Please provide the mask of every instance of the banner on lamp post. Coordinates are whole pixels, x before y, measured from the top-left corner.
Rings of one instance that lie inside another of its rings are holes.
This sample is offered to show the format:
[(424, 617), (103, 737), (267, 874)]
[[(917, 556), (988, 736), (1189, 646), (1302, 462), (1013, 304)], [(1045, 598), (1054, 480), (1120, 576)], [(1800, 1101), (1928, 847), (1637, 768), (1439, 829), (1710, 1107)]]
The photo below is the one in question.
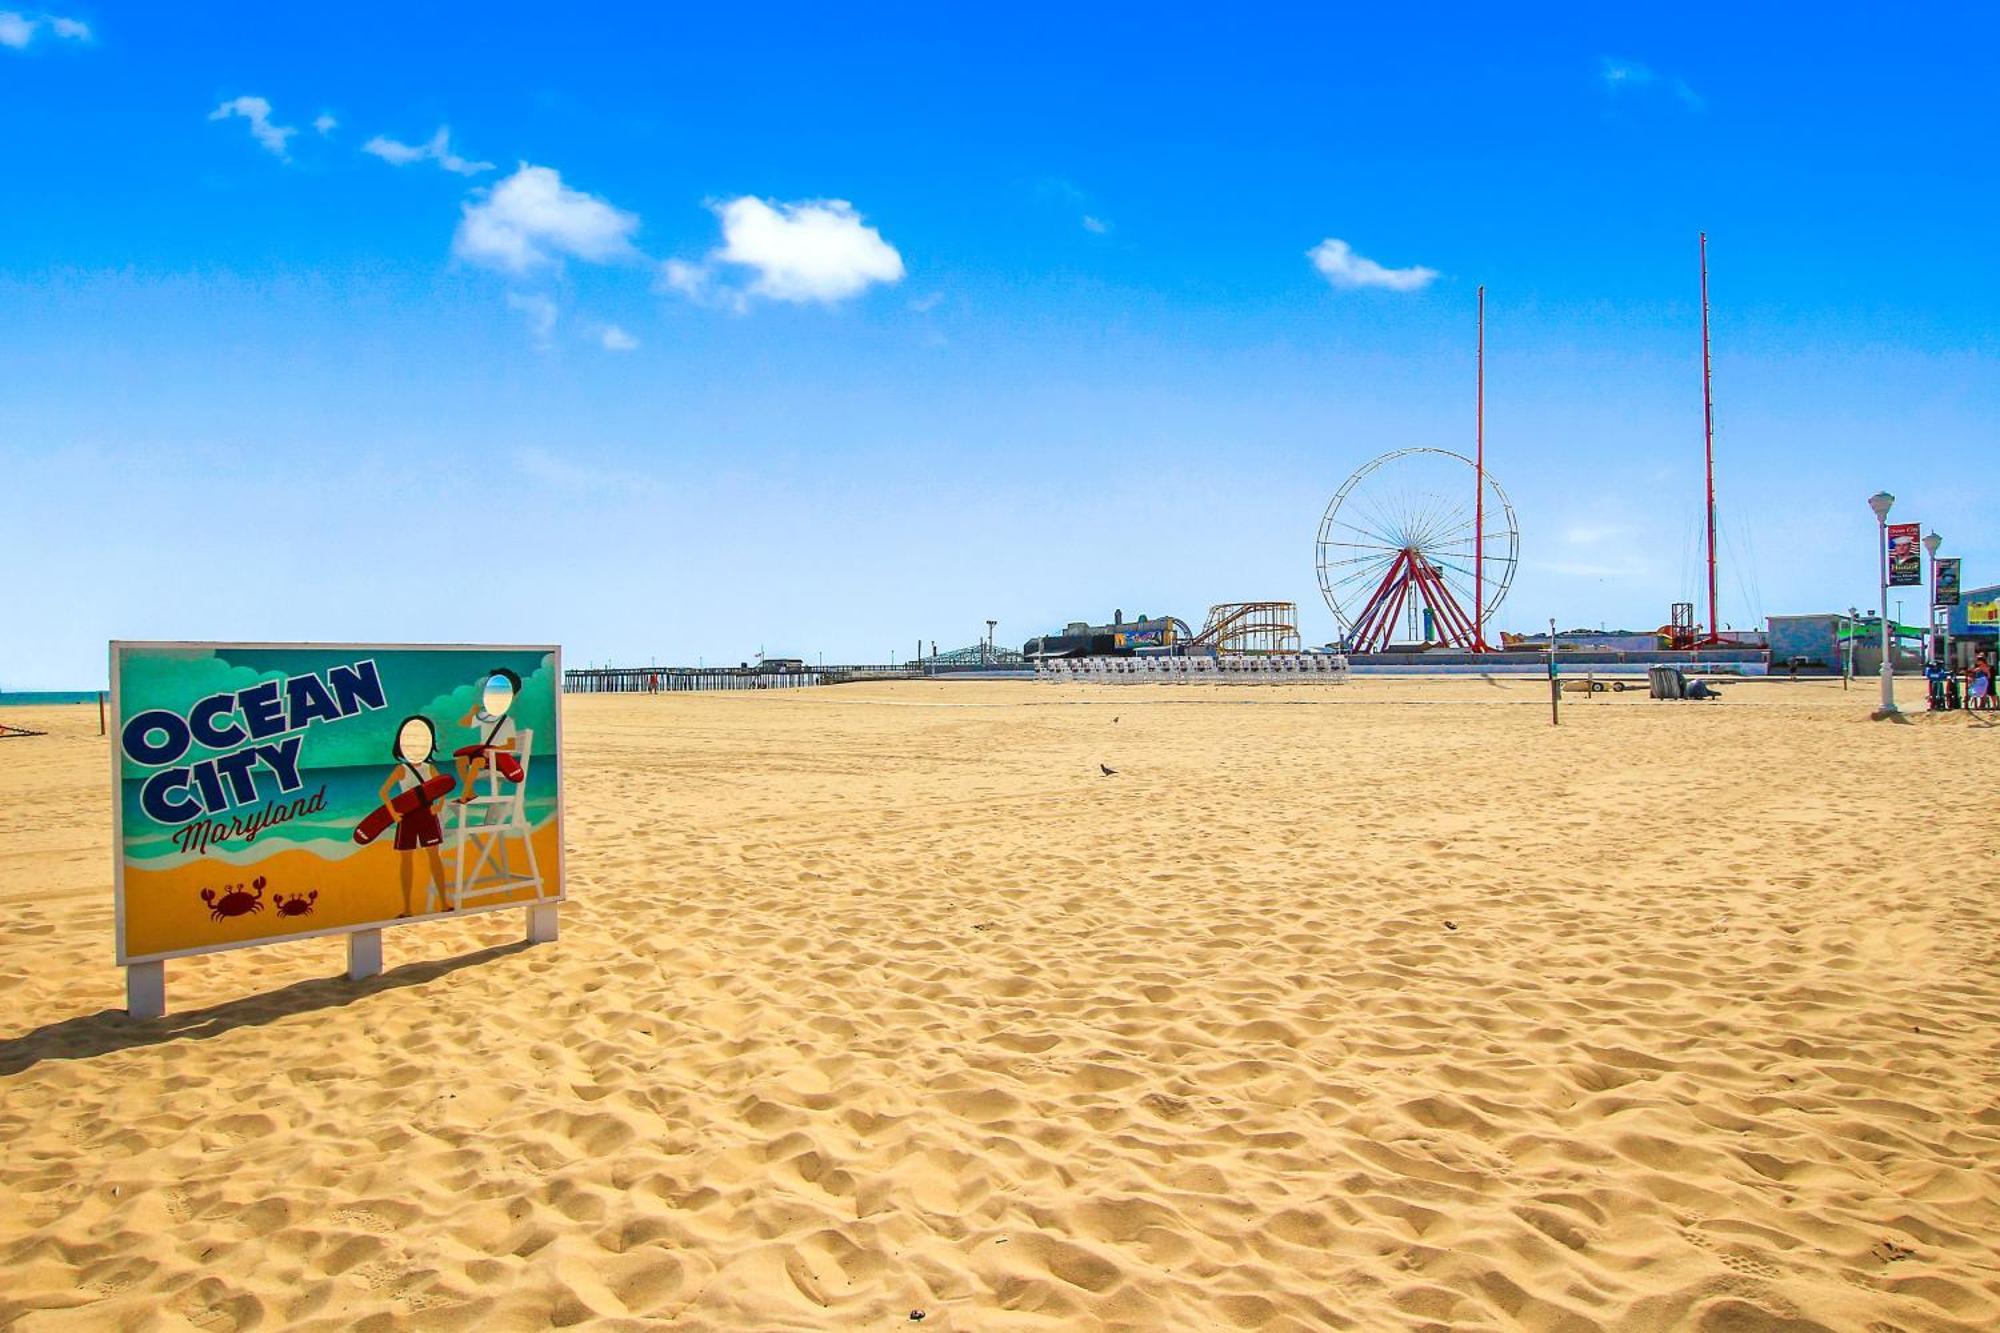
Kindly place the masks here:
[(1934, 559), (1933, 605), (1937, 607), (1954, 607), (1960, 604), (1960, 579), (1961, 559), (1955, 557)]
[(1887, 582), (1892, 587), (1921, 585), (1921, 524), (1917, 523), (1889, 524), (1886, 529), (1888, 546), (1887, 559), (1889, 576)]

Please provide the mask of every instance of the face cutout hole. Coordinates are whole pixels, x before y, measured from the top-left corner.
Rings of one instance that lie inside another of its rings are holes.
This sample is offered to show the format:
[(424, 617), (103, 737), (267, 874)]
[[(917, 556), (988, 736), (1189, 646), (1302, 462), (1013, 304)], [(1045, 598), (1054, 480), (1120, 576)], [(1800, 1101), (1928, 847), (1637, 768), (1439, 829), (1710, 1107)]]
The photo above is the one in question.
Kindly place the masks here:
[(420, 717), (411, 717), (402, 723), (397, 734), (397, 750), (400, 757), (411, 763), (420, 764), (428, 761), (433, 753), (435, 742), (433, 729), (427, 721)]
[(496, 674), (489, 677), (484, 686), (482, 698), (482, 708), (488, 714), (496, 717), (505, 713), (511, 706), (515, 698), (514, 685), (506, 676)]

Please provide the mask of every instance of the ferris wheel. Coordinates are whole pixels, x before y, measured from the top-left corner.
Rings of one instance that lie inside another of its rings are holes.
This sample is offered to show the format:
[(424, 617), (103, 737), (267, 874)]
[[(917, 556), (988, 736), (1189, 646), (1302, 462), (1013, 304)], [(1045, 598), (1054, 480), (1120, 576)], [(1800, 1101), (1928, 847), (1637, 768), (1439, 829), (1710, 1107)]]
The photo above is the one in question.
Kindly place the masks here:
[(1512, 505), (1489, 471), (1481, 478), (1472, 460), (1452, 451), (1418, 446), (1390, 452), (1365, 463), (1342, 486), (1325, 509), (1315, 546), (1319, 587), (1351, 652), (1382, 651), (1393, 642), (1436, 643), (1470, 650), (1485, 647), (1484, 625), (1503, 601), (1514, 579), (1520, 539)]

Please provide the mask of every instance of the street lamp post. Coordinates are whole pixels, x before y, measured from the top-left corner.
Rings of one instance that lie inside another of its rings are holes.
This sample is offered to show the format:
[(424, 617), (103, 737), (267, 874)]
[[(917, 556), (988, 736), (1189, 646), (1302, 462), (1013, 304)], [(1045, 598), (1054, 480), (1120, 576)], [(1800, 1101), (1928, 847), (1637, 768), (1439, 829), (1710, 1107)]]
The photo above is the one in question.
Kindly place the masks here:
[[(1939, 619), (1937, 601), (1937, 560), (1941, 542), (1941, 535), (1933, 531), (1924, 536), (1923, 543), (1931, 559), (1929, 626), (1936, 633)], [(1943, 619), (1943, 629), (1937, 645), (1937, 656), (1947, 682), (1951, 674), (1951, 662), (1949, 648), (1949, 613)], [(1939, 686), (1944, 693), (1944, 706), (1949, 706), (1949, 687), (1942, 681)]]
[(1888, 613), (1888, 553), (1886, 533), (1886, 520), (1896, 497), (1883, 490), (1870, 497), (1868, 503), (1878, 520), (1878, 559), (1879, 563), (1882, 627), (1881, 700), (1878, 714), (1886, 718), (1898, 712), (1894, 696), (1893, 636)]

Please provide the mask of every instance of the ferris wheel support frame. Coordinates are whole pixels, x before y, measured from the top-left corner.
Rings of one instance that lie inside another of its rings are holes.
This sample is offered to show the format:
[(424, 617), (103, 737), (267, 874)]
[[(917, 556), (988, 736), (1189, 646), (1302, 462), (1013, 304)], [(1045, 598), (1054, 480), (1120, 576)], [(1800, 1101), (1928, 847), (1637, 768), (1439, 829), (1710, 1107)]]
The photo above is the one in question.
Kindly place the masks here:
[(1443, 644), (1477, 652), (1478, 633), (1458, 601), (1429, 563), (1407, 550), (1398, 553), (1383, 579), (1362, 608), (1349, 632), (1350, 645), (1355, 652), (1379, 651), (1390, 643), (1393, 630), (1413, 590), (1432, 612)]

